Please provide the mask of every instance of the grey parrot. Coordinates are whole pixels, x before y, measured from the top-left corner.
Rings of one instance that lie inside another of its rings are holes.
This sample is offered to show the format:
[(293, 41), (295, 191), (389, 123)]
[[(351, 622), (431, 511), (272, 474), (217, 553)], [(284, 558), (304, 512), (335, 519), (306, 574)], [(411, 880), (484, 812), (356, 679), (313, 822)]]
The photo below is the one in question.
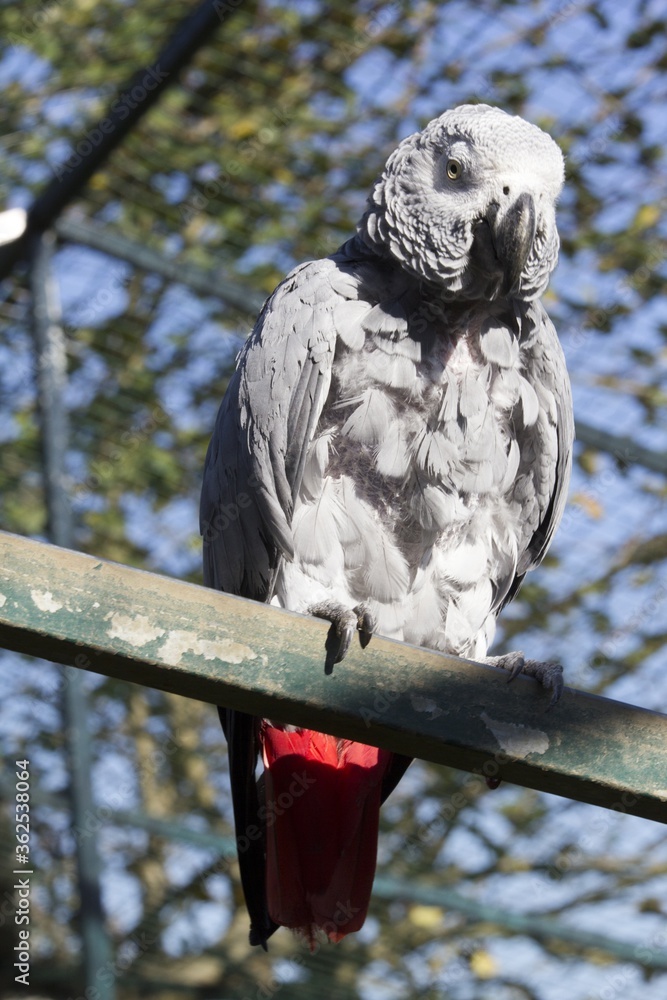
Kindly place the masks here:
[[(557, 699), (563, 684), (561, 667), (524, 659), (522, 653), (488, 657), (498, 613), (516, 594), (527, 571), (541, 562), (561, 517), (568, 488), (574, 432), (570, 386), (557, 334), (540, 301), (559, 254), (554, 208), (563, 182), (563, 158), (555, 142), (536, 126), (488, 105), (463, 106), (446, 112), (398, 145), (374, 186), (356, 234), (331, 256), (295, 267), (268, 299), (240, 355), (217, 419), (206, 460), (201, 505), (206, 585), (331, 621), (324, 669), (343, 659), (355, 632), (365, 647), (374, 632), (533, 676)], [(333, 942), (364, 924), (375, 869), (379, 807), (411, 763), (408, 757), (220, 708), (228, 745), (241, 877), (251, 921), (250, 942), (263, 945), (279, 924), (300, 931), (311, 943), (324, 932)], [(256, 781), (256, 764), (261, 754), (265, 773)]]

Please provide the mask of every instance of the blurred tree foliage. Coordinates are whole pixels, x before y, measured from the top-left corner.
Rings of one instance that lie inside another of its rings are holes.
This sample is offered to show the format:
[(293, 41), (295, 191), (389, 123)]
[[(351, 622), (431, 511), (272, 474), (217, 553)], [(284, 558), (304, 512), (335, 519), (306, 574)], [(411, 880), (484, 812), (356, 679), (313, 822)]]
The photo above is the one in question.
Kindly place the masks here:
[[(665, 452), (666, 351), (664, 102), (667, 97), (667, 19), (661, 2), (419, 2), (220, 0), (220, 29), (68, 210), (67, 215), (266, 295), (297, 261), (328, 254), (352, 233), (371, 183), (397, 140), (457, 102), (484, 101), (524, 115), (552, 133), (567, 155), (567, 182), (559, 213), (564, 254), (546, 304), (563, 337), (581, 418)], [(7, 685), (13, 717), (3, 722), (8, 752), (31, 756), (42, 801), (35, 797), (35, 988), (53, 997), (81, 996), (73, 855), (75, 836), (96, 836), (103, 856), (105, 897), (117, 956), (112, 974), (120, 996), (260, 997), (435, 998), (486, 1000), (593, 998), (606, 988), (648, 998), (665, 996), (665, 976), (642, 980), (639, 968), (562, 943), (507, 936), (503, 926), (403, 900), (375, 900), (365, 932), (311, 955), (285, 931), (276, 936), (269, 956), (250, 950), (235, 863), (202, 835), (232, 836), (222, 737), (210, 707), (102, 678), (91, 679), (97, 808), (86, 830), (71, 831), (61, 794), (66, 785), (55, 668), (6, 657), (19, 676)], [(79, 547), (98, 555), (199, 580), (196, 499), (207, 441), (235, 353), (253, 317), (106, 254), (63, 243), (55, 258), (69, 352), (71, 443), (67, 464)], [(667, 876), (667, 847), (658, 827), (505, 785), (491, 794), (481, 780), (443, 768), (415, 765), (384, 811), (379, 870), (408, 880), (453, 887), (505, 908), (560, 915), (649, 949), (659, 947)], [(664, 478), (579, 446), (573, 498), (548, 567), (533, 576), (506, 618), (504, 642), (563, 660), (571, 683), (665, 710), (667, 689), (658, 669), (664, 662), (665, 554)], [(0, 6), (0, 81), (3, 115), (0, 205), (26, 205), (88, 140), (137, 67), (150, 63), (191, 5), (180, 0), (47, 0)], [(45, 531), (26, 268), (0, 285), (1, 528), (38, 536)], [(113, 809), (152, 817), (152, 827), (114, 818)]]

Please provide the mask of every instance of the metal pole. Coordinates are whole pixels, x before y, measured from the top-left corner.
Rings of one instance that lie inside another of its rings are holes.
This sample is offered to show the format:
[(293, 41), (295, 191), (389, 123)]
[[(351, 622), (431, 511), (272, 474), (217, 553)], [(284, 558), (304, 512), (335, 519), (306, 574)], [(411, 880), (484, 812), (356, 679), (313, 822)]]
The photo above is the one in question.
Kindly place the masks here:
[(33, 336), (35, 347), (36, 377), (40, 425), (45, 497), (48, 519), (48, 532), (51, 542), (66, 547), (72, 547), (72, 514), (66, 481), (65, 458), (69, 436), (68, 417), (64, 402), (64, 394), (67, 382), (67, 364), (65, 335), (61, 325), (60, 305), (57, 287), (51, 269), (51, 257), (55, 241), (54, 233), (48, 232), (35, 237), (33, 241), (33, 252), (30, 276), (32, 297)]
[(566, 687), (557, 705), (546, 712), (550, 696), (531, 678), (519, 677), (510, 685), (506, 671), (376, 636), (367, 650), (354, 643), (342, 668), (326, 674), (324, 667), (327, 625), (321, 620), (17, 536), (0, 532), (0, 646), (188, 697), (474, 772), (480, 782), (490, 776), (667, 824), (667, 716)]
[(579, 420), (576, 424), (576, 437), (579, 442), (594, 449), (608, 453), (624, 466), (639, 465), (663, 475), (667, 475), (667, 452), (663, 451), (659, 452), (641, 445), (630, 437), (615, 435), (596, 427), (586, 424)]
[[(48, 535), (56, 545), (71, 547), (73, 538), (71, 505), (68, 494), (65, 463), (69, 436), (68, 416), (64, 396), (67, 383), (66, 339), (62, 328), (58, 290), (51, 268), (51, 258), (55, 237), (52, 231), (33, 238), (30, 279), (32, 295), (33, 326), (45, 496), (48, 518)], [(65, 740), (69, 762), (69, 796), (76, 847), (76, 860), (80, 899), (79, 917), (86, 991), (97, 1000), (114, 1000), (115, 993), (112, 976), (97, 976), (102, 969), (111, 967), (111, 947), (106, 931), (100, 891), (100, 864), (94, 837), (77, 835), (86, 829), (86, 819), (91, 816), (94, 808), (90, 772), (92, 749), (87, 723), (89, 714), (86, 695), (80, 671), (67, 669), (62, 671), (62, 709)]]
[(160, 275), (170, 281), (181, 283), (202, 295), (218, 298), (228, 305), (253, 317), (260, 311), (267, 296), (236, 280), (232, 281), (213, 270), (209, 271), (178, 260), (171, 260), (158, 252), (128, 239), (120, 234), (86, 221), (63, 218), (56, 221), (55, 228), (58, 237), (62, 240), (91, 248), (127, 262), (140, 269)]

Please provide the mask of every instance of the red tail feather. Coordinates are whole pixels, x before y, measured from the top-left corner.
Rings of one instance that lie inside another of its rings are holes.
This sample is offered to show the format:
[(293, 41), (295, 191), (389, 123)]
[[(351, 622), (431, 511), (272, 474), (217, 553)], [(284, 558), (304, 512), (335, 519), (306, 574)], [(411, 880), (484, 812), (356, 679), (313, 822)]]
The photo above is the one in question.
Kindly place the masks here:
[(323, 930), (333, 942), (362, 927), (368, 908), (376, 862), (381, 783), (392, 757), (390, 752), (308, 730), (288, 732), (265, 722), (262, 727), (265, 769), (267, 848), (267, 892), (269, 913), (275, 922), (300, 931), (313, 943), (317, 929)]

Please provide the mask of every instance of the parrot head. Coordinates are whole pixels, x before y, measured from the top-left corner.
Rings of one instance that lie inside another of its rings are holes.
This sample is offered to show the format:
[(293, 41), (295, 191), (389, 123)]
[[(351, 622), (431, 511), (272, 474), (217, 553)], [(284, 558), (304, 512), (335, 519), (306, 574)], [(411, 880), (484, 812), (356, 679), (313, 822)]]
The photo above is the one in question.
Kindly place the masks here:
[(369, 198), (367, 210), (359, 225), (360, 236), (383, 252), (391, 254), (416, 276), (438, 284), (446, 298), (494, 300), (505, 295), (527, 301), (540, 297), (557, 262), (559, 243), (554, 210), (564, 179), (563, 157), (556, 143), (537, 126), (488, 105), (464, 105), (448, 111), (400, 143), (389, 159)]

